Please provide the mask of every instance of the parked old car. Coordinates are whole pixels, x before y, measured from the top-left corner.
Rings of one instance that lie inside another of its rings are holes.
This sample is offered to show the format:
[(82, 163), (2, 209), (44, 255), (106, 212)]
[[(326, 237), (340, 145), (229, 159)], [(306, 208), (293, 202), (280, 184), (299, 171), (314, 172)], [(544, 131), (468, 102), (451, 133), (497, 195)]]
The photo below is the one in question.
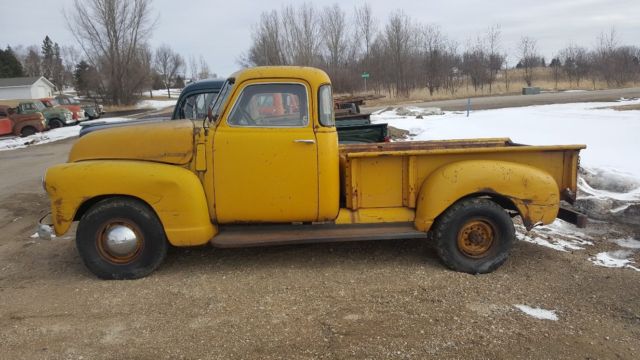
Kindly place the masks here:
[(23, 99), (25, 100), (2, 100), (0, 103), (15, 108), (16, 113), (21, 114), (27, 114), (42, 113), (47, 121), (47, 128), (58, 128), (67, 125), (71, 125), (77, 123), (72, 117), (71, 111), (60, 107), (53, 107), (49, 108), (40, 100)]
[(81, 106), (88, 118), (91, 120), (100, 118), (102, 114), (104, 114), (103, 106), (102, 105), (89, 102), (83, 102), (72, 96), (60, 94), (55, 96), (55, 100), (60, 104), (66, 106)]
[[(48, 168), (43, 184), (51, 200), (52, 220), (56, 235), (63, 236), (77, 220), (76, 248), (88, 269), (102, 279), (127, 279), (145, 277), (161, 264), (169, 246), (196, 246), (209, 243), (221, 248), (336, 241), (375, 240), (413, 238), (433, 241), (443, 263), (452, 269), (473, 274), (492, 272), (505, 262), (516, 235), (511, 216), (520, 216), (526, 228), (551, 223), (557, 217), (574, 220), (572, 213), (560, 207), (562, 200), (572, 203), (576, 198), (579, 152), (585, 145), (533, 146), (514, 144), (508, 138), (339, 145), (335, 123), (331, 81), (323, 70), (301, 67), (265, 67), (242, 70), (228, 78), (205, 119), (152, 122), (97, 131), (80, 138), (70, 151), (68, 162)], [(265, 94), (278, 94), (296, 98), (297, 111), (271, 116), (254, 108)]]
[(7, 105), (0, 105), (0, 135), (8, 135), (12, 134), (18, 136), (27, 136), (47, 130), (47, 125), (46, 120), (42, 114), (38, 112), (34, 113), (24, 114), (17, 113), (15, 109)]
[(79, 104), (72, 104), (68, 102), (66, 103), (61, 103), (53, 98), (42, 98), (41, 101), (45, 103), (49, 103), (49, 105), (54, 106), (54, 100), (61, 107), (66, 109), (72, 112), (72, 119), (76, 122), (81, 122), (89, 119), (84, 110)]

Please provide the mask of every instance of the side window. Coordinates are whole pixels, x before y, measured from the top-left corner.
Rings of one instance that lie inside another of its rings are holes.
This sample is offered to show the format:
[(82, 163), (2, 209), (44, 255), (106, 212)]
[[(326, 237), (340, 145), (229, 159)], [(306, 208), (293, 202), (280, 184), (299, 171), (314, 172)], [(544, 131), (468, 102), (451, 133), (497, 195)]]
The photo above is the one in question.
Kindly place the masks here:
[(232, 126), (263, 127), (303, 127), (308, 125), (309, 121), (307, 99), (307, 90), (305, 86), (301, 84), (272, 83), (270, 84), (263, 84), (249, 85), (243, 89), (234, 106), (227, 120), (228, 124)]
[(332, 90), (330, 85), (322, 85), (319, 90), (318, 96), (319, 100), (319, 121), (322, 126), (331, 127), (335, 126), (334, 107), (332, 95)]
[(200, 119), (204, 119), (207, 114), (208, 108), (216, 93), (210, 92), (208, 93), (204, 93), (192, 95), (186, 98), (186, 99), (182, 105), (182, 109), (180, 114), (180, 118), (196, 120)]

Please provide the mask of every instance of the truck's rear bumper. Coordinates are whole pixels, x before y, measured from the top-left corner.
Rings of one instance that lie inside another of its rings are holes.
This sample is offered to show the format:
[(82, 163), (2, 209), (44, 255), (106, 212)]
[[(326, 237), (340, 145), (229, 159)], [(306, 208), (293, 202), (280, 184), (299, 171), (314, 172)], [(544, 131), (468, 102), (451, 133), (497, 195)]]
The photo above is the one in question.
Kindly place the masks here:
[(558, 218), (573, 224), (580, 228), (585, 228), (587, 223), (588, 219), (587, 216), (574, 210), (562, 207), (560, 207), (557, 217)]

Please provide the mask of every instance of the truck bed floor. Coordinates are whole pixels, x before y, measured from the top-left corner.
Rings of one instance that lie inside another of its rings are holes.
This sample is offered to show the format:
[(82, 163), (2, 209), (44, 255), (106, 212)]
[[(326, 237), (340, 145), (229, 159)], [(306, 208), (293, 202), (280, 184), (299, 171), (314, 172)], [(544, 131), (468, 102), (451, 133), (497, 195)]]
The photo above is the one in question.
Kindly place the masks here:
[(220, 233), (210, 241), (213, 246), (222, 248), (276, 245), (283, 245), (301, 243), (336, 242), (351, 241), (405, 239), (427, 238), (427, 234), (415, 229), (412, 223), (383, 223), (385, 224), (347, 225), (322, 224), (318, 225), (228, 225), (220, 227)]

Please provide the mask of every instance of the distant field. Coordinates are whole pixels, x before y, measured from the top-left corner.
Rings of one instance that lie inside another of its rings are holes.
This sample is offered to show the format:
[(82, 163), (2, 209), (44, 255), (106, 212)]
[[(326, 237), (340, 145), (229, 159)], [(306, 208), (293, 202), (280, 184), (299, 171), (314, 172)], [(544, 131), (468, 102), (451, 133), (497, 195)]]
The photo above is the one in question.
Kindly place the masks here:
[[(490, 92), (488, 86), (483, 89), (474, 90), (472, 85), (464, 83), (452, 94), (448, 91), (442, 91), (435, 92), (432, 97), (426, 88), (418, 89), (412, 91), (409, 97), (398, 97), (390, 96), (388, 92), (382, 91), (381, 94), (387, 96), (382, 99), (367, 102), (367, 106), (377, 106), (395, 104), (399, 102), (418, 102), (467, 98), (472, 97), (521, 94), (522, 88), (527, 85), (522, 78), (522, 72), (516, 68), (508, 71), (507, 75), (508, 81), (508, 89), (505, 80), (504, 73), (500, 73)], [(610, 87), (604, 82), (599, 81), (594, 84), (588, 79), (581, 79), (579, 86), (574, 82), (570, 82), (565, 79), (560, 79), (556, 87), (552, 72), (550, 68), (540, 68), (535, 71), (533, 86), (540, 87), (542, 91), (590, 90), (604, 90), (617, 87)], [(640, 83), (629, 83), (624, 87), (634, 87), (639, 85)]]

